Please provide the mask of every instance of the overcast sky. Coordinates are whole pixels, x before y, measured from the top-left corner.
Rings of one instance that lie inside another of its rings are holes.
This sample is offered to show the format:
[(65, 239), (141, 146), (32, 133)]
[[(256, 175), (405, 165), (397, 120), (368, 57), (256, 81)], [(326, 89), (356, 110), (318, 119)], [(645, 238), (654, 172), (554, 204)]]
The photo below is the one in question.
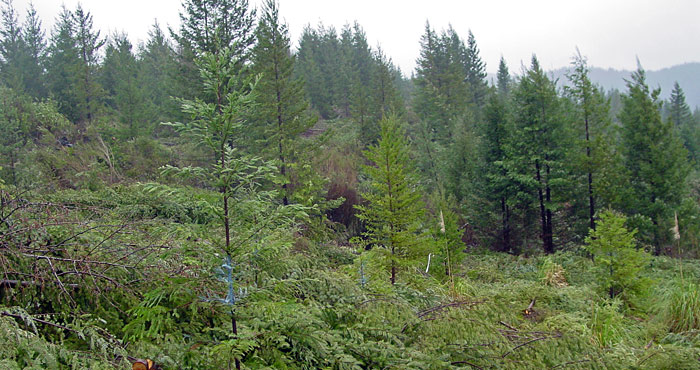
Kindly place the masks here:
[[(533, 53), (537, 54), (543, 68), (552, 69), (568, 65), (577, 46), (593, 66), (620, 69), (635, 69), (637, 56), (645, 69), (656, 70), (687, 62), (700, 61), (700, 20), (700, 1), (694, 0), (410, 0), (280, 0), (280, 13), (288, 24), (295, 44), (305, 24), (334, 26), (338, 29), (356, 20), (365, 29), (371, 47), (380, 46), (408, 76), (413, 71), (419, 52), (419, 41), (427, 21), (439, 32), (451, 25), (465, 40), (469, 29), (473, 32), (489, 72), (495, 72), (502, 55), (512, 71), (520, 72), (521, 63), (528, 64)], [(106, 35), (116, 31), (125, 31), (135, 43), (147, 39), (147, 33), (156, 18), (163, 28), (167, 25), (178, 27), (181, 0), (81, 0), (84, 9), (92, 13), (95, 25)], [(72, 11), (79, 0), (32, 0), (46, 29), (50, 31), (63, 3)], [(15, 6), (23, 17), (30, 0), (14, 0)], [(251, 6), (259, 6), (263, 0), (249, 0)]]

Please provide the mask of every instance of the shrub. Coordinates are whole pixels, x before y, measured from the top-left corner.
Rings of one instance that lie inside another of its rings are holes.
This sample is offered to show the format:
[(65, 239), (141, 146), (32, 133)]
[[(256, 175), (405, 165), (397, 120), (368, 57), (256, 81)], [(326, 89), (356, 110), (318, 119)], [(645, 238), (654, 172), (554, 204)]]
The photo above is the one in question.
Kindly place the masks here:
[(596, 229), (591, 231), (589, 235), (585, 240), (585, 249), (593, 255), (595, 263), (594, 272), (600, 290), (612, 298), (619, 296), (629, 304), (632, 298), (644, 292), (648, 285), (648, 279), (643, 276), (642, 271), (648, 263), (650, 256), (644, 250), (636, 248), (635, 236), (636, 230), (629, 231), (625, 226), (626, 216), (610, 210), (605, 210), (601, 215)]

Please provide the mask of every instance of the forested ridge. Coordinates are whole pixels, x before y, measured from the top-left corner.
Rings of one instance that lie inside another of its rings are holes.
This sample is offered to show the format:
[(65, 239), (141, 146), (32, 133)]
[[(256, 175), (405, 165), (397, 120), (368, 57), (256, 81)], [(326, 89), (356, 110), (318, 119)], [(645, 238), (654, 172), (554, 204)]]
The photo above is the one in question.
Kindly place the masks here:
[(52, 29), (45, 30), (33, 6), (20, 15), (11, 0), (0, 3), (0, 369), (685, 369), (700, 368), (700, 110), (691, 110), (679, 80), (666, 99), (649, 82), (642, 66), (624, 79), (624, 90), (606, 90), (592, 82), (588, 59), (578, 51), (562, 79), (543, 70), (537, 56), (515, 73), (502, 58), (495, 79), (488, 78), (475, 35), (425, 25), (415, 71), (401, 71), (381, 49), (370, 47), (361, 24), (306, 26), (295, 48), (274, 0), (255, 10), (246, 0), (182, 0), (179, 26), (167, 29), (154, 22), (147, 41), (134, 46), (126, 33), (101, 34), (88, 8), (62, 9)]

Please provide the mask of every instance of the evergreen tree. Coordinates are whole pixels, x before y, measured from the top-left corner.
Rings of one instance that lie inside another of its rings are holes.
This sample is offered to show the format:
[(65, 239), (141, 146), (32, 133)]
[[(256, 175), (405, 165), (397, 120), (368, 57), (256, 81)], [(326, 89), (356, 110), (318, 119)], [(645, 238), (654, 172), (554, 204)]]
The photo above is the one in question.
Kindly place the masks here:
[(332, 100), (326, 87), (326, 81), (321, 70), (317, 56), (321, 44), (320, 36), (316, 30), (307, 25), (302, 32), (297, 53), (296, 52), (295, 74), (305, 81), (305, 92), (307, 97), (310, 101), (312, 106), (319, 114), (322, 118), (330, 118), (332, 114), (331, 104)]
[(510, 92), (512, 83), (512, 79), (509, 72), (505, 59), (502, 56), (499, 63), (499, 67), (497, 73), (497, 84), (496, 84), (498, 92), (501, 96), (507, 96)]
[(560, 184), (566, 178), (563, 167), (564, 158), (562, 144), (565, 138), (560, 111), (560, 105), (555, 85), (545, 74), (534, 55), (530, 68), (521, 79), (514, 93), (515, 103), (515, 130), (510, 143), (509, 168), (512, 176), (526, 192), (525, 196), (535, 194), (534, 202), (538, 204), (543, 248), (546, 253), (554, 253), (553, 224), (553, 213), (556, 206), (553, 194), (554, 187)]
[(644, 277), (643, 270), (648, 264), (650, 257), (644, 250), (636, 247), (635, 235), (637, 230), (628, 230), (625, 225), (627, 217), (612, 211), (607, 210), (601, 213), (599, 228), (590, 230), (589, 236), (585, 239), (585, 248), (594, 258), (596, 266), (594, 272), (598, 280), (600, 290), (608, 295), (611, 299), (620, 295), (628, 301), (632, 296), (642, 293), (648, 283), (648, 279)]
[(59, 112), (66, 116), (69, 120), (75, 123), (80, 117), (78, 106), (80, 102), (77, 95), (78, 73), (81, 63), (79, 56), (75, 35), (75, 26), (72, 12), (63, 7), (56, 21), (52, 34), (48, 51), (47, 68), (48, 85), (52, 98), (56, 100), (58, 104)]
[(618, 133), (611, 123), (610, 100), (606, 98), (601, 88), (593, 84), (589, 77), (589, 69), (585, 58), (578, 53), (572, 61), (573, 71), (567, 75), (572, 84), (564, 88), (572, 103), (572, 110), (570, 116), (574, 121), (572, 126), (578, 150), (568, 151), (576, 175), (582, 177), (576, 182), (580, 186), (585, 183), (585, 189), (576, 190), (577, 194), (572, 194), (572, 200), (583, 199), (580, 195), (585, 192), (586, 196), (588, 225), (588, 229), (595, 229), (597, 210), (604, 207), (622, 208), (621, 199), (626, 197), (627, 190), (624, 178), (625, 171), (620, 155), (615, 145), (618, 138)]
[[(261, 231), (275, 229), (279, 231), (293, 229), (295, 223), (307, 209), (299, 206), (279, 206), (275, 199), (275, 192), (262, 190), (260, 184), (274, 180), (276, 169), (272, 163), (255, 156), (243, 154), (232, 145), (232, 139), (242, 134), (246, 127), (245, 117), (250, 117), (254, 101), (255, 86), (245, 90), (234, 90), (229, 87), (240, 85), (233, 80), (239, 77), (230, 61), (233, 56), (230, 49), (222, 49), (216, 54), (205, 52), (199, 60), (204, 86), (214, 98), (214, 102), (181, 100), (183, 109), (190, 118), (187, 122), (171, 124), (181, 133), (194, 140), (213, 154), (215, 163), (207, 167), (191, 167), (179, 168), (167, 166), (163, 169), (163, 175), (193, 176), (207, 185), (218, 188), (220, 193), (220, 206), (213, 205), (224, 229), (223, 238), (217, 238), (213, 232), (209, 233), (212, 243), (225, 254), (225, 266), (230, 272), (228, 282), (229, 294), (225, 302), (230, 305), (232, 337), (237, 344), (238, 335), (233, 268), (238, 267), (237, 271), (256, 268), (253, 261), (268, 252), (259, 248), (260, 244), (280, 242), (260, 236)], [(234, 353), (236, 369), (240, 369), (243, 352)], [(255, 250), (249, 245), (256, 245)]]
[(108, 103), (117, 111), (120, 121), (128, 127), (129, 137), (137, 137), (144, 122), (145, 109), (143, 96), (138, 79), (138, 67), (136, 58), (132, 51), (132, 45), (125, 34), (115, 34), (107, 46), (102, 71), (102, 85), (108, 95)]
[(684, 93), (678, 82), (675, 81), (668, 106), (668, 115), (674, 127), (680, 136), (691, 160), (697, 163), (699, 159), (700, 151), (700, 128), (696, 120), (693, 118), (692, 113), (686, 101)]
[(445, 137), (450, 130), (446, 126), (450, 123), (449, 114), (443, 94), (443, 73), (446, 64), (445, 60), (444, 49), (438, 36), (426, 21), (425, 33), (421, 37), (421, 47), (420, 56), (417, 61), (415, 83), (417, 88), (415, 97), (413, 101), (413, 109), (426, 127), (427, 138), (430, 142), (434, 136)]
[[(351, 116), (358, 125), (361, 135), (371, 134), (373, 126), (377, 123), (372, 107), (373, 103), (371, 94), (372, 92), (371, 85), (372, 71), (374, 66), (374, 62), (371, 51), (368, 45), (365, 33), (359, 25), (355, 23), (352, 29), (352, 42), (350, 52), (350, 63), (351, 67), (350, 76), (351, 91), (350, 98), (350, 110)], [(362, 141), (367, 142), (372, 141), (365, 135)]]
[(248, 0), (184, 0), (182, 4), (184, 11), (180, 13), (181, 26), (179, 40), (186, 40), (188, 45), (194, 50), (196, 56), (208, 53), (218, 54), (221, 49), (230, 49), (232, 58), (234, 58), (236, 63), (244, 63), (247, 59), (255, 39), (254, 31), (255, 11), (248, 8)]
[(18, 91), (24, 91), (23, 70), (24, 56), (25, 46), (21, 28), (19, 22), (12, 0), (2, 0), (2, 9), (0, 9), (1, 22), (0, 35), (0, 75), (5, 85)]
[(347, 23), (341, 31), (338, 42), (338, 60), (334, 62), (337, 64), (337, 72), (333, 79), (334, 105), (337, 111), (341, 117), (349, 117), (352, 115), (351, 106), (354, 89), (353, 82), (357, 75), (357, 70), (354, 66), (355, 44), (354, 42), (355, 38), (352, 27)]
[(453, 142), (443, 155), (439, 156), (439, 161), (445, 163), (444, 169), (435, 167), (434, 171), (443, 171), (438, 177), (444, 181), (444, 185), (439, 183), (437, 187), (438, 192), (442, 194), (442, 187), (444, 186), (448, 196), (454, 196), (460, 205), (470, 206), (474, 197), (477, 173), (478, 141), (476, 136), (471, 127), (462, 124), (455, 131)]
[(403, 113), (403, 103), (396, 86), (395, 77), (396, 71), (390, 59), (387, 58), (380, 48), (373, 54), (373, 61), (370, 79), (370, 86), (366, 88), (369, 92), (371, 123), (362, 127), (360, 132), (361, 140), (364, 145), (369, 145), (375, 142), (379, 136), (379, 131), (378, 122), (382, 120), (386, 115), (391, 114), (399, 115)]
[[(249, 59), (251, 49), (255, 41), (254, 27), (255, 19), (255, 11), (249, 9), (248, 0), (184, 0), (182, 4), (183, 10), (180, 14), (181, 24), (179, 35), (171, 30), (171, 34), (178, 44), (177, 52), (179, 61), (178, 62), (180, 70), (176, 73), (177, 79), (179, 96), (190, 98), (199, 97), (201, 92), (197, 89), (201, 84), (201, 80), (195, 60), (206, 53), (218, 54), (223, 49), (229, 50), (230, 62), (235, 66), (233, 71), (237, 74), (243, 74)], [(230, 86), (234, 89), (243, 88), (246, 84), (244, 79), (237, 79), (241, 86)], [(206, 99), (215, 99), (212, 95)], [(223, 92), (216, 95), (224, 95)]]
[(44, 66), (46, 54), (46, 47), (45, 34), (41, 27), (41, 22), (34, 7), (33, 3), (30, 3), (27, 13), (23, 28), (23, 37), (26, 50), (25, 54), (26, 58), (23, 68), (24, 76), (24, 83), (25, 91), (31, 96), (35, 98), (41, 98), (45, 97), (47, 93), (45, 83), (45, 79)]
[(0, 123), (0, 170), (0, 174), (6, 171), (10, 171), (5, 177), (7, 183), (18, 186), (18, 177), (16, 167), (21, 158), (21, 151), (30, 141), (31, 122), (28, 118), (29, 115), (28, 108), (31, 104), (26, 96), (17, 94), (14, 90), (6, 87), (0, 87)]
[[(508, 159), (507, 144), (511, 139), (509, 132), (512, 127), (512, 114), (509, 103), (508, 87), (509, 75), (505, 63), (502, 58), (499, 70), (499, 83), (497, 92), (492, 93), (485, 108), (484, 124), (482, 126), (481, 164), (479, 168), (480, 173), (478, 193), (491, 205), (490, 209), (494, 210), (500, 225), (500, 229), (495, 238), (496, 249), (500, 251), (511, 251), (515, 249), (513, 238), (513, 224), (512, 219), (514, 195), (517, 189), (513, 180), (510, 176), (506, 164)], [(489, 218), (486, 222), (490, 225), (496, 221)]]
[(415, 82), (417, 90), (413, 102), (414, 111), (427, 127), (431, 139), (442, 145), (449, 145), (455, 130), (461, 130), (460, 126), (464, 121), (466, 117), (474, 117), (473, 112), (469, 112), (469, 87), (466, 74), (467, 70), (466, 61), (467, 49), (463, 41), (451, 26), (439, 36), (426, 23), (426, 30), (421, 39), (421, 54), (417, 62)]
[(486, 76), (487, 76), (485, 63), (480, 59), (479, 50), (474, 36), (470, 29), (468, 35), (467, 42), (467, 46), (465, 50), (463, 63), (465, 71), (465, 78), (468, 85), (469, 93), (469, 101), (473, 108), (479, 112), (484, 105), (486, 97), (488, 92), (487, 87)]
[(146, 100), (146, 113), (148, 122), (163, 122), (175, 120), (180, 115), (179, 108), (171, 96), (181, 96), (177, 90), (175, 84), (177, 68), (175, 50), (156, 21), (149, 32), (149, 38), (138, 56), (138, 79), (143, 93), (142, 98)]
[(656, 255), (660, 255), (668, 228), (664, 226), (664, 220), (671, 218), (671, 209), (679, 204), (685, 188), (685, 182), (688, 171), (685, 148), (675, 134), (671, 122), (664, 123), (661, 118), (661, 103), (659, 99), (660, 89), (651, 91), (647, 85), (645, 71), (640, 66), (627, 82), (628, 92), (622, 96), (622, 110), (619, 117), (622, 125), (622, 145), (625, 165), (629, 172), (629, 184), (633, 195), (627, 200), (627, 208), (630, 214), (638, 213), (649, 218), (653, 224), (653, 240)]
[(73, 22), (75, 26), (75, 42), (80, 62), (77, 66), (77, 82), (75, 86), (79, 112), (79, 118), (85, 120), (90, 123), (98, 109), (102, 95), (102, 89), (97, 80), (97, 75), (99, 64), (99, 49), (105, 44), (106, 40), (100, 38), (100, 31), (93, 31), (93, 18), (90, 13), (83, 10), (79, 3), (73, 15)]
[(283, 205), (288, 205), (293, 196), (292, 180), (295, 165), (301, 158), (303, 151), (299, 136), (315, 123), (315, 119), (307, 112), (308, 104), (304, 97), (303, 82), (293, 76), (294, 58), (291, 54), (287, 26), (280, 23), (277, 0), (267, 0), (264, 5), (262, 17), (256, 31), (258, 41), (253, 51), (254, 72), (260, 75), (256, 97), (256, 116), (258, 123), (256, 138), (264, 144), (263, 151), (270, 157), (277, 159), (281, 177), (283, 179), (282, 190)]
[(385, 249), (391, 275), (390, 280), (393, 285), (396, 281), (399, 267), (408, 263), (412, 257), (420, 256), (424, 244), (421, 232), (421, 219), (424, 209), (408, 155), (408, 147), (396, 116), (390, 116), (381, 121), (381, 137), (378, 143), (364, 152), (367, 159), (372, 164), (363, 167), (363, 171), (367, 177), (367, 190), (361, 195), (367, 201), (366, 205), (356, 206), (359, 211), (358, 217), (365, 222), (367, 230), (364, 234), (368, 241)]
[(583, 168), (586, 174), (588, 206), (589, 229), (595, 229), (596, 200), (599, 191), (594, 189), (598, 182), (597, 176), (602, 172), (601, 165), (603, 157), (609, 152), (609, 148), (612, 144), (607, 128), (609, 124), (609, 116), (608, 105), (601, 91), (593, 85), (589, 77), (589, 70), (586, 59), (578, 52), (572, 63), (574, 68), (568, 77), (572, 84), (567, 90), (574, 101), (577, 111), (577, 118), (582, 124), (583, 143), (586, 155)]

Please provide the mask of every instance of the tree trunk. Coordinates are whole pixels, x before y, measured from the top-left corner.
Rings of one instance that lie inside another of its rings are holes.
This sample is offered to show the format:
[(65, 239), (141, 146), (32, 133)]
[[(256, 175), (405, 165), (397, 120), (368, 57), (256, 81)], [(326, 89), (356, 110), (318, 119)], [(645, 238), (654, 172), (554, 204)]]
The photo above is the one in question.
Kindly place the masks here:
[(501, 196), (502, 227), (502, 243), (501, 250), (505, 252), (509, 251), (511, 249), (510, 234), (510, 228), (509, 211), (506, 198)]
[(391, 263), (391, 276), (390, 280), (392, 285), (394, 285), (396, 280), (396, 267), (394, 258), (395, 256), (395, 248), (392, 244), (391, 251), (392, 258)]
[(275, 59), (274, 63), (275, 81), (277, 113), (278, 141), (279, 159), (281, 163), (280, 169), (280, 173), (284, 180), (282, 185), (283, 197), (283, 205), (288, 205), (289, 203), (288, 195), (289, 189), (288, 183), (286, 179), (286, 163), (283, 150), (283, 133), (282, 129), (283, 125), (282, 108), (282, 102), (279, 71), (279, 62)]
[(546, 212), (545, 201), (542, 186), (541, 174), (539, 160), (535, 160), (536, 173), (536, 177), (538, 184), (538, 196), (540, 212), (541, 232), (541, 237), (543, 244), (543, 248), (546, 253), (551, 253), (548, 251), (547, 234), (548, 230), (547, 225), (547, 217)]
[[(546, 232), (544, 236), (545, 238), (545, 252), (548, 254), (554, 253), (553, 236), (553, 229), (552, 212), (550, 208), (546, 206)], [(548, 181), (550, 173), (550, 168), (548, 164), (545, 165), (547, 181), (545, 189), (545, 196), (546, 204), (551, 204), (551, 188), (549, 185)]]
[(591, 168), (591, 152), (589, 130), (589, 122), (588, 115), (587, 112), (584, 118), (585, 120), (586, 151), (588, 162), (588, 186), (589, 208), (589, 220), (591, 229), (595, 230), (595, 200), (593, 194), (593, 176)]
[[(234, 308), (231, 311), (231, 315), (232, 331), (234, 335), (234, 339), (238, 339), (238, 334), (236, 317)], [(240, 370), (241, 366), (240, 360), (237, 357), (234, 359), (235, 363), (235, 369)]]

